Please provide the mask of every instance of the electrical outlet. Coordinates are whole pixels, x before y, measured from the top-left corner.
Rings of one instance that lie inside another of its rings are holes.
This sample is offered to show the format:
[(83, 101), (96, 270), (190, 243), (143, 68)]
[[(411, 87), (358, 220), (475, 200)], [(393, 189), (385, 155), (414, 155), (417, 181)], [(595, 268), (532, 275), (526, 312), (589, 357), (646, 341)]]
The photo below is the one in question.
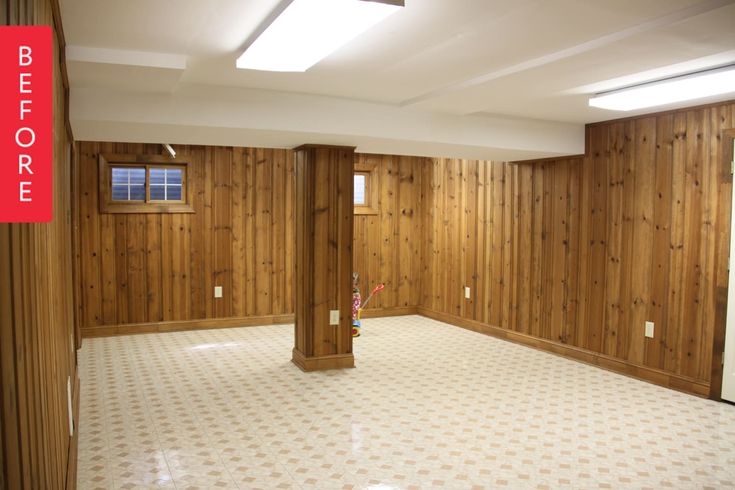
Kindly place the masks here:
[(330, 325), (339, 325), (340, 318), (339, 317), (339, 310), (330, 310)]
[(471, 292), (470, 287), (464, 287), (464, 295), (466, 299), (470, 299), (471, 297)]
[(223, 290), (222, 286), (215, 286), (214, 289), (214, 297), (217, 298), (222, 298), (223, 296)]
[(653, 338), (654, 336), (654, 322), (649, 321), (645, 321), (645, 337), (649, 338)]

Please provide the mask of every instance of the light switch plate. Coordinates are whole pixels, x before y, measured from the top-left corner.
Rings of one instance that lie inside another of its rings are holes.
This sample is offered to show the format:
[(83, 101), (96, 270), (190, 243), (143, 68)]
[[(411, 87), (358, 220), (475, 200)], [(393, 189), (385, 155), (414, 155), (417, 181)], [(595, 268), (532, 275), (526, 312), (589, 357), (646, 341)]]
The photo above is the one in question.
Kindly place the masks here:
[(339, 310), (330, 310), (330, 325), (339, 325)]
[(645, 321), (645, 337), (649, 338), (653, 338), (654, 336), (654, 322), (649, 321)]
[(221, 286), (215, 286), (214, 289), (214, 297), (217, 298), (222, 298), (223, 296), (223, 290)]
[(471, 292), (470, 287), (464, 287), (464, 294), (466, 299), (470, 299), (471, 297)]

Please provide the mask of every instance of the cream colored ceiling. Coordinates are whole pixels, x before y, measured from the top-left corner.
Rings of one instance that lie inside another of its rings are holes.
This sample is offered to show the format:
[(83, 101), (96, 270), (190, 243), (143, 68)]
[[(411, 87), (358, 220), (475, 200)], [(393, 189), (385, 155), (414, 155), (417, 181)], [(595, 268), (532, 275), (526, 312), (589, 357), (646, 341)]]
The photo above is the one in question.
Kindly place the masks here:
[(657, 76), (735, 61), (735, 0), (406, 0), (406, 7), (304, 73), (270, 73), (236, 69), (234, 63), (245, 40), (277, 4), (277, 0), (128, 0), (61, 0), (68, 51), (73, 126), (78, 139), (133, 139), (145, 135), (147, 140), (188, 139), (179, 142), (284, 146), (306, 142), (331, 142), (357, 145), (362, 151), (384, 151), (394, 148), (417, 155), (437, 151), (482, 158), (523, 158), (583, 151), (582, 124), (629, 115), (587, 107), (588, 96), (619, 79), (627, 83), (638, 81), (633, 75), (646, 71)]

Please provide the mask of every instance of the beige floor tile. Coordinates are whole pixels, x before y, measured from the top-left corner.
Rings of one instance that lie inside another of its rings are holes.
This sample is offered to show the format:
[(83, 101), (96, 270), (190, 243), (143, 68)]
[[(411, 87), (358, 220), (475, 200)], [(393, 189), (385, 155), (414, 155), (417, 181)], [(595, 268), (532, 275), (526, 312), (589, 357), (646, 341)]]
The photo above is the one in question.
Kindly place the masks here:
[(274, 326), (143, 335), (85, 340), (80, 359), (82, 386), (78, 480), (80, 489), (140, 488), (343, 489), (620, 488), (725, 488), (735, 486), (735, 407), (691, 396), (416, 316), (365, 320), (363, 336), (354, 341), (357, 369), (304, 374), (290, 362), (294, 327)]

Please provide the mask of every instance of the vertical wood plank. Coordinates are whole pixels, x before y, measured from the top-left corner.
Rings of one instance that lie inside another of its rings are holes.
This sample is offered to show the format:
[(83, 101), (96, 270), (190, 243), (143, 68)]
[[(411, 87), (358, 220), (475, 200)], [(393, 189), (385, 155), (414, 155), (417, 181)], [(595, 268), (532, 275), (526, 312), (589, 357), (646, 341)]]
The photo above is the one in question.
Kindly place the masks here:
[(617, 351), (617, 339), (622, 309), (621, 304), (621, 297), (622, 263), (624, 235), (623, 230), (625, 226), (624, 207), (626, 202), (624, 194), (626, 151), (626, 136), (624, 124), (614, 124), (610, 129), (610, 160), (608, 206), (609, 211), (608, 220), (608, 239), (606, 267), (605, 296), (606, 304), (603, 337), (603, 351), (614, 356)]
[(680, 354), (682, 373), (692, 377), (697, 376), (701, 353), (700, 344), (702, 340), (702, 316), (703, 272), (701, 250), (703, 246), (702, 225), (703, 206), (702, 185), (702, 172), (708, 148), (704, 145), (705, 117), (703, 110), (687, 111), (687, 139), (684, 186), (685, 192), (685, 200), (686, 224), (684, 230), (684, 260), (683, 265), (684, 273), (682, 316), (683, 325), (690, 327), (680, 332), (681, 349)]
[(569, 170), (568, 191), (569, 209), (567, 228), (567, 235), (569, 255), (567, 262), (567, 279), (566, 324), (568, 328), (566, 338), (569, 343), (573, 343), (578, 336), (580, 327), (577, 322), (578, 318), (579, 296), (579, 272), (580, 266), (579, 242), (581, 220), (580, 215), (580, 202), (579, 197), (581, 172), (579, 159), (568, 159), (565, 163)]
[(140, 215), (126, 215), (126, 253), (127, 257), (128, 315), (128, 321), (136, 323), (147, 321), (147, 297), (145, 251), (145, 217)]
[(146, 265), (144, 279), (146, 283), (146, 295), (147, 317), (145, 321), (152, 322), (162, 321), (161, 281), (162, 281), (161, 263), (162, 259), (161, 242), (161, 215), (145, 215)]
[(633, 255), (630, 259), (633, 270), (631, 285), (631, 295), (632, 299), (628, 330), (629, 334), (628, 348), (626, 354), (627, 359), (641, 365), (644, 359), (646, 340), (644, 331), (650, 299), (651, 271), (653, 232), (655, 178), (656, 122), (655, 118), (636, 119), (635, 126), (635, 143), (634, 156), (636, 167), (633, 227), (634, 246)]
[(254, 230), (255, 252), (255, 315), (267, 315), (271, 308), (271, 280), (272, 240), (269, 232), (271, 225), (271, 180), (272, 168), (270, 159), (274, 150), (257, 149), (255, 155), (255, 174), (254, 217), (255, 226)]
[(477, 211), (474, 236), (477, 242), (474, 254), (474, 260), (469, 265), (474, 282), (472, 291), (473, 307), (472, 319), (483, 322), (487, 322), (486, 315), (486, 309), (484, 308), (486, 269), (487, 271), (487, 260), (489, 247), (486, 247), (485, 242), (487, 223), (485, 196), (486, 184), (485, 178), (486, 162), (482, 161), (475, 161), (477, 180), (476, 202), (475, 207)]
[(589, 197), (591, 201), (590, 232), (589, 262), (587, 286), (589, 298), (587, 302), (587, 316), (586, 320), (587, 334), (586, 347), (595, 352), (602, 352), (602, 330), (605, 293), (607, 225), (607, 200), (608, 180), (607, 176), (608, 160), (608, 129), (604, 127), (595, 127), (590, 129), (592, 150), (592, 179)]
[(516, 307), (518, 314), (518, 321), (517, 330), (524, 333), (531, 333), (531, 308), (533, 303), (532, 282), (534, 270), (532, 257), (533, 245), (532, 225), (534, 212), (533, 201), (533, 165), (518, 165), (518, 217), (518, 262), (516, 268), (518, 283), (518, 296), (516, 302)]
[(413, 193), (414, 176), (410, 157), (399, 157), (397, 161), (398, 165), (397, 171), (398, 175), (397, 217), (395, 233), (397, 237), (395, 247), (397, 252), (397, 259), (394, 264), (397, 271), (398, 286), (397, 290), (396, 307), (409, 306), (411, 295), (411, 284), (412, 262), (413, 258), (412, 249), (412, 238), (413, 204), (416, 198)]
[(206, 263), (204, 257), (204, 243), (209, 235), (209, 230), (204, 227), (205, 202), (204, 161), (204, 149), (200, 147), (186, 147), (186, 156), (190, 161), (189, 171), (192, 179), (193, 207), (195, 211), (190, 217), (191, 235), (189, 265), (191, 281), (191, 312), (192, 318), (206, 318), (207, 312), (207, 299), (211, 294), (211, 290), (207, 289), (205, 277), (208, 273), (205, 267)]
[(285, 203), (285, 215), (286, 219), (285, 228), (285, 274), (284, 276), (285, 288), (284, 312), (294, 312), (293, 294), (294, 268), (294, 244), (295, 240), (294, 233), (294, 171), (294, 161), (293, 152), (287, 152), (286, 157), (285, 180), (286, 178), (284, 195)]
[(653, 218), (653, 229), (650, 301), (647, 316), (654, 324), (654, 341), (646, 343), (645, 364), (652, 367), (663, 369), (667, 332), (669, 327), (668, 300), (669, 281), (671, 273), (670, 269), (671, 247), (671, 225), (670, 221), (672, 204), (671, 198), (672, 188), (672, 157), (674, 136), (673, 123), (673, 115), (669, 114), (656, 119), (655, 180)]
[(246, 284), (245, 259), (245, 240), (244, 227), (245, 223), (244, 206), (247, 184), (243, 182), (243, 168), (244, 148), (233, 148), (233, 155), (231, 181), (231, 203), (232, 247), (231, 251), (232, 257), (232, 303), (231, 310), (233, 316), (240, 317), (246, 316), (245, 297)]
[(567, 245), (568, 241), (567, 231), (568, 209), (568, 199), (567, 194), (568, 176), (566, 166), (557, 162), (553, 166), (553, 192), (551, 196), (552, 203), (551, 207), (552, 223), (550, 227), (552, 256), (550, 267), (549, 293), (552, 299), (550, 317), (550, 339), (563, 343), (568, 343), (567, 333), (567, 323), (564, 313), (567, 297), (567, 289), (566, 262), (569, 256)]
[(244, 228), (245, 236), (245, 261), (244, 268), (246, 276), (245, 285), (245, 311), (248, 316), (256, 314), (256, 282), (257, 276), (255, 248), (256, 224), (255, 194), (256, 176), (256, 149), (247, 149), (245, 153), (244, 182), (247, 190), (244, 198), (245, 220)]
[(286, 150), (274, 150), (273, 155), (271, 193), (272, 198), (271, 211), (270, 235), (272, 236), (271, 259), (272, 268), (271, 277), (271, 292), (272, 304), (270, 310), (270, 314), (281, 314), (286, 313), (284, 304), (285, 296), (285, 241), (286, 213), (284, 204), (286, 159)]
[[(380, 171), (381, 189), (379, 199), (380, 216), (379, 225), (381, 241), (380, 246), (380, 268), (379, 273), (386, 286), (385, 292), (377, 296), (378, 306), (384, 308), (396, 307), (397, 303), (398, 293), (397, 257), (396, 252), (398, 245), (396, 241), (397, 236), (395, 232), (398, 226), (398, 220), (396, 203), (399, 186), (395, 179), (400, 176), (398, 166), (397, 157), (382, 155), (380, 159)], [(368, 288), (371, 286), (365, 283), (364, 287)]]

